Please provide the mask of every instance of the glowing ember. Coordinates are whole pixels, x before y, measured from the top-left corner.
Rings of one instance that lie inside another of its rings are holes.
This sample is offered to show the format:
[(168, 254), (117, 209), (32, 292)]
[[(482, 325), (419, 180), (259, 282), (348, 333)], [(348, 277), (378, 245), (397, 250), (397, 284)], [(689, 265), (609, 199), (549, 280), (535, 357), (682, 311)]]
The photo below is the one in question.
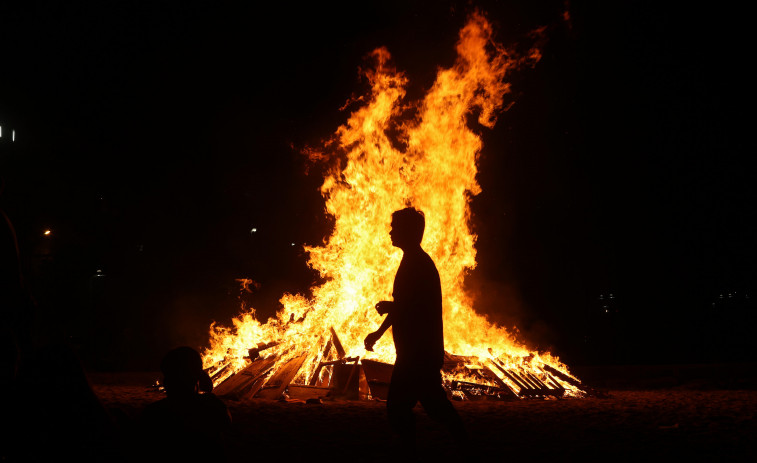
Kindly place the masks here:
[[(307, 385), (321, 359), (332, 327), (339, 337), (347, 356), (393, 363), (395, 355), (391, 336), (385, 335), (370, 353), (365, 351), (362, 340), (382, 322), (373, 307), (377, 301), (391, 299), (392, 284), (402, 253), (391, 245), (389, 233), (392, 212), (410, 205), (425, 212), (426, 228), (422, 245), (438, 266), (443, 292), (445, 351), (472, 358), (465, 373), (447, 375), (447, 380), (467, 381), (471, 371), (486, 365), (517, 392), (519, 385), (491, 363), (529, 373), (547, 382), (546, 364), (566, 374), (566, 368), (553, 355), (531, 352), (509, 333), (473, 310), (473, 301), (463, 288), (465, 273), (476, 266), (475, 235), (471, 233), (469, 200), (481, 191), (476, 179), (476, 159), (482, 148), (481, 140), (466, 124), (471, 113), (478, 113), (478, 123), (492, 128), (509, 87), (504, 78), (513, 67), (541, 56), (533, 49), (523, 61), (511, 57), (502, 46), (492, 40), (492, 28), (481, 14), (475, 13), (460, 32), (455, 66), (439, 71), (435, 82), (422, 101), (409, 106), (404, 100), (407, 77), (391, 67), (389, 51), (381, 47), (371, 53), (376, 66), (364, 73), (371, 86), (370, 94), (357, 101), (362, 103), (322, 148), (307, 150), (313, 160), (333, 162), (321, 188), (328, 213), (334, 217), (334, 230), (324, 247), (306, 247), (310, 264), (327, 282), (313, 289), (313, 298), (285, 293), (280, 301), (284, 307), (275, 317), (262, 324), (252, 308), (233, 320), (233, 327), (211, 326), (210, 348), (204, 353), (205, 365), (217, 374), (216, 384), (247, 365), (249, 356), (267, 353), (279, 355), (273, 371), (294, 357), (307, 356), (294, 382)], [(559, 383), (571, 394), (579, 393), (567, 383)], [(487, 384), (478, 377), (475, 382)]]

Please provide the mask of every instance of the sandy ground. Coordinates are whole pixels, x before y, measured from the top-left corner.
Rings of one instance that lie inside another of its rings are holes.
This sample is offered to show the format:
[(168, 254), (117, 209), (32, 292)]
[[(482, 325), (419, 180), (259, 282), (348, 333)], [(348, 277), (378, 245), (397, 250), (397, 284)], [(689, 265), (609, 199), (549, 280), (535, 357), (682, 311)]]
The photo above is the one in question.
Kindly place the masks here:
[[(685, 387), (650, 390), (608, 390), (608, 397), (580, 399), (454, 402), (472, 437), (469, 449), (459, 449), (444, 429), (426, 417), (420, 406), (416, 411), (420, 452), (426, 461), (594, 461), (615, 460), (625, 461), (674, 459), (680, 461), (757, 461), (757, 390), (692, 390)], [(321, 404), (286, 403), (255, 399), (241, 402), (227, 401), (233, 420), (232, 428), (225, 438), (226, 451), (230, 461), (247, 461), (272, 458), (279, 461), (396, 461), (393, 451), (395, 443), (386, 420), (384, 403), (376, 401), (350, 402), (325, 402)], [(109, 373), (89, 376), (94, 391), (106, 408), (123, 422), (136, 419), (145, 405), (161, 398), (162, 394), (149, 386), (160, 376), (155, 373)]]

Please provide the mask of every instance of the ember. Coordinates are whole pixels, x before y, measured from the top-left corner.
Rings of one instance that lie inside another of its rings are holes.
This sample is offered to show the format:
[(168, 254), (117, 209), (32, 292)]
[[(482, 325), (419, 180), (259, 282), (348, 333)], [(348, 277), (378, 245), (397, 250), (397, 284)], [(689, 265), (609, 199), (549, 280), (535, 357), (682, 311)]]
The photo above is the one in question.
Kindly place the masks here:
[(473, 301), (463, 288), (465, 273), (476, 266), (475, 236), (470, 229), (470, 198), (482, 191), (476, 180), (476, 161), (482, 147), (481, 138), (466, 124), (470, 115), (477, 112), (479, 124), (492, 128), (510, 85), (504, 79), (517, 66), (536, 63), (540, 55), (533, 49), (521, 60), (492, 39), (492, 28), (481, 13), (473, 14), (460, 33), (454, 67), (438, 71), (437, 79), (422, 101), (415, 103), (403, 102), (408, 77), (392, 68), (389, 52), (382, 47), (371, 52), (376, 67), (363, 72), (371, 86), (370, 94), (349, 103), (362, 104), (321, 148), (306, 150), (312, 161), (333, 161), (321, 188), (328, 213), (334, 217), (334, 230), (323, 247), (306, 247), (310, 265), (327, 281), (312, 290), (313, 296), (285, 294), (280, 301), (285, 308), (264, 324), (252, 308), (233, 320), (233, 328), (211, 325), (211, 346), (204, 354), (204, 363), (214, 380), (219, 396), (277, 398), (289, 396), (312, 398), (328, 395), (349, 398), (384, 398), (395, 355), (389, 335), (376, 344), (373, 352), (365, 352), (362, 339), (382, 322), (372, 307), (377, 301), (390, 299), (392, 280), (402, 253), (391, 245), (388, 232), (392, 212), (410, 205), (424, 212), (427, 220), (422, 246), (437, 264), (442, 284), (445, 338), (447, 356), (443, 371), (445, 384), (458, 398), (579, 396), (587, 391), (555, 356), (530, 351), (511, 334), (473, 310)]

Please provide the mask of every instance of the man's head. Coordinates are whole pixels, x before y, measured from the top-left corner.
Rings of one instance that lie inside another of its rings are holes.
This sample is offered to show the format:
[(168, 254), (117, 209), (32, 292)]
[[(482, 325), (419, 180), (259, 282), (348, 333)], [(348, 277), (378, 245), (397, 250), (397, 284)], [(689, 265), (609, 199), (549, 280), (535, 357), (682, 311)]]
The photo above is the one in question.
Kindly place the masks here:
[(390, 235), (393, 245), (404, 250), (420, 245), (422, 239), (425, 226), (425, 218), (422, 212), (411, 207), (396, 211), (392, 215), (392, 219)]
[(196, 393), (198, 389), (204, 392), (210, 392), (213, 386), (209, 376), (203, 369), (202, 360), (200, 355), (195, 349), (186, 346), (182, 346), (169, 351), (163, 359), (160, 366), (162, 372), (164, 377), (164, 386), (168, 395), (179, 396)]

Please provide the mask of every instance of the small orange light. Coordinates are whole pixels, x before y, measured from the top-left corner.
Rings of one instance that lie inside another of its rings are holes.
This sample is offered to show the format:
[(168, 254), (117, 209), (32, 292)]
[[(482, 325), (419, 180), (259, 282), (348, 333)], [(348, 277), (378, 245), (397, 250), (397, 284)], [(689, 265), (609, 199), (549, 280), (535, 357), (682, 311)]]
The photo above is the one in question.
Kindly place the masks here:
[(45, 230), (43, 234), (47, 236), (49, 236), (51, 234), (51, 230), (47, 229), (49, 230)]

